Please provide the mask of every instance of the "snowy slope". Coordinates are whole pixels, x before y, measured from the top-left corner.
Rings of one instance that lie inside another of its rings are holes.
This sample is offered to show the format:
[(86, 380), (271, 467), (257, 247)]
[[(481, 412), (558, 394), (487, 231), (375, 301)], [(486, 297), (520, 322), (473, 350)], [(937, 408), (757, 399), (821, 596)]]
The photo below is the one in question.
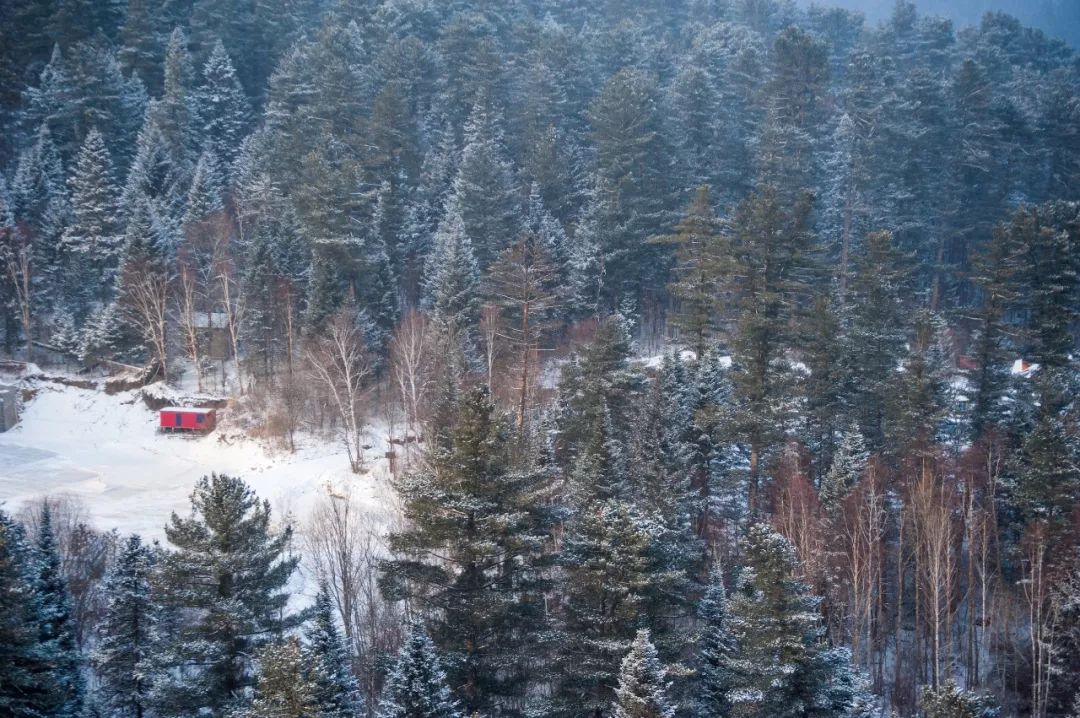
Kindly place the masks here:
[(99, 392), (44, 383), (37, 386), (37, 395), (25, 408), (19, 427), (0, 435), (0, 502), (6, 510), (17, 511), (23, 503), (48, 494), (66, 493), (82, 499), (98, 528), (142, 533), (146, 538), (160, 538), (171, 511), (188, 512), (190, 491), (199, 477), (214, 471), (236, 474), (246, 480), (261, 497), (269, 500), (277, 516), (288, 514), (301, 523), (315, 499), (328, 490), (340, 491), (345, 487), (376, 514), (387, 505), (386, 463), (381, 457), (385, 449), (377, 442), (369, 456), (372, 470), (366, 475), (351, 475), (343, 450), (311, 440), (295, 454), (271, 454), (255, 441), (241, 440), (225, 443), (221, 431), (197, 439), (157, 433), (157, 414), (144, 406), (136, 391), (110, 396)]

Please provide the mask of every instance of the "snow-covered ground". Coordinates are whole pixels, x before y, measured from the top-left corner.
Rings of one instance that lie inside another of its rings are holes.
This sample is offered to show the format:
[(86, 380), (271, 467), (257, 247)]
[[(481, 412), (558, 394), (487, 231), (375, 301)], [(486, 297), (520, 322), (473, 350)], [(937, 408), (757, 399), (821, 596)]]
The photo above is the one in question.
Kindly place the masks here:
[(36, 395), (26, 406), (18, 427), (0, 435), (0, 504), (8, 511), (17, 511), (24, 503), (46, 495), (65, 494), (81, 499), (97, 528), (139, 533), (150, 539), (163, 537), (163, 529), (171, 512), (188, 513), (190, 492), (198, 478), (213, 471), (241, 476), (261, 497), (269, 500), (276, 516), (290, 515), (301, 526), (314, 502), (329, 491), (339, 494), (346, 490), (374, 514), (384, 513), (389, 504), (384, 436), (372, 436), (368, 474), (352, 475), (342, 448), (308, 439), (296, 454), (272, 453), (256, 441), (235, 438), (220, 430), (199, 438), (157, 433), (157, 413), (147, 408), (136, 391), (114, 395), (42, 382), (36, 386)]

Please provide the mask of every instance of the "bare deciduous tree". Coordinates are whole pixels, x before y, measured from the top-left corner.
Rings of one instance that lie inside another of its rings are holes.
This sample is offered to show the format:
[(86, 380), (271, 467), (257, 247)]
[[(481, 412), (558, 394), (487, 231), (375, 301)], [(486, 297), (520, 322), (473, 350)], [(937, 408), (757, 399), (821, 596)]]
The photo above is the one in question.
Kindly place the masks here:
[(384, 600), (378, 586), (379, 564), (385, 552), (381, 537), (386, 527), (372, 513), (365, 512), (353, 495), (328, 493), (314, 506), (305, 530), (306, 553), (319, 580), (327, 586), (336, 604), (351, 651), (355, 670), (365, 695), (368, 715), (374, 715), (375, 700), (380, 694), (382, 673), (376, 663), (379, 656), (389, 654), (400, 642), (400, 617), (395, 605)]
[(556, 266), (548, 255), (539, 237), (532, 233), (528, 233), (504, 251), (490, 269), (487, 282), (489, 293), (503, 312), (505, 337), (515, 351), (517, 367), (516, 418), (519, 430), (524, 428), (537, 348), (545, 331), (550, 328), (551, 315), (558, 305), (556, 287), (558, 275)]
[(32, 338), (32, 268), (30, 247), (23, 233), (14, 227), (4, 231), (3, 259), (8, 277), (13, 287), (17, 305), (19, 309), (20, 320), (26, 343), (26, 361), (33, 361)]
[(429, 335), (427, 317), (411, 308), (400, 321), (390, 341), (390, 366), (392, 379), (402, 408), (405, 435), (403, 439), (404, 462), (407, 467), (411, 462), (411, 447), (419, 435), (423, 409), (426, 402), (429, 382), (426, 371), (430, 352), (428, 345)]
[(325, 392), (339, 425), (341, 439), (346, 449), (351, 468), (355, 472), (361, 471), (364, 465), (363, 440), (366, 423), (363, 402), (373, 370), (371, 359), (366, 349), (361, 332), (349, 307), (344, 307), (327, 324), (323, 332), (309, 342), (303, 354), (311, 376)]
[(168, 382), (168, 330), (169, 296), (171, 281), (164, 267), (148, 254), (130, 256), (121, 267), (119, 285), (120, 305), (125, 316), (151, 350), (160, 366), (163, 378)]

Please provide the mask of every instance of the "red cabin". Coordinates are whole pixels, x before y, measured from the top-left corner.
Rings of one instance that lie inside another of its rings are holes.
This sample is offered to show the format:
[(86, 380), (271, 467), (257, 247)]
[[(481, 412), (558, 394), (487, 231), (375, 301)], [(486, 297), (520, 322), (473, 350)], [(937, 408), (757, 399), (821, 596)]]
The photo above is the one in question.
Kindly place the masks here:
[(197, 408), (167, 407), (160, 410), (160, 421), (159, 426), (161, 431), (168, 432), (205, 433), (212, 431), (215, 427), (216, 421), (216, 410), (209, 408)]

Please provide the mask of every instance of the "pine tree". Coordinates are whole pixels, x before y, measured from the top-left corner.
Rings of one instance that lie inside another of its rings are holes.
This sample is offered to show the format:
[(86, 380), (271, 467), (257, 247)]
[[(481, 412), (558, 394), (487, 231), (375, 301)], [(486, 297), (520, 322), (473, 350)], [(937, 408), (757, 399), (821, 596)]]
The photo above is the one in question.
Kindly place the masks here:
[(54, 697), (57, 690), (51, 668), (49, 647), (40, 641), (40, 627), (41, 615), (38, 595), (34, 588), (32, 572), (32, 552), (27, 543), (23, 526), (0, 511), (0, 712), (13, 718), (37, 718), (52, 714)]
[(361, 699), (357, 681), (351, 670), (348, 649), (335, 621), (331, 596), (326, 586), (322, 585), (316, 597), (310, 622), (305, 632), (306, 644), (303, 651), (304, 665), (310, 677), (312, 702), (320, 718), (351, 718), (360, 714)]
[(111, 175), (111, 161), (101, 135), (94, 129), (88, 133), (76, 163), (75, 172), (69, 180), (73, 218), (73, 222), (65, 231), (63, 241), (67, 252), (71, 255), (77, 284), (85, 287), (89, 296), (80, 297), (83, 310), (87, 299), (105, 300), (111, 291), (121, 248), (121, 232), (117, 191)]
[(153, 204), (155, 214), (175, 233), (174, 225), (178, 225), (186, 204), (186, 191), (190, 182), (191, 167), (181, 147), (176, 146), (163, 130), (162, 106), (156, 101), (150, 103), (137, 139), (135, 154), (128, 172), (121, 199), (121, 209), (127, 216), (144, 197)]
[(222, 43), (218, 41), (211, 52), (202, 72), (202, 82), (195, 96), (195, 114), (201, 133), (203, 148), (213, 153), (226, 168), (230, 168), (239, 150), (248, 126), (249, 105), (232, 63)]
[(733, 379), (738, 399), (742, 406), (739, 419), (741, 437), (750, 450), (748, 507), (752, 512), (760, 509), (758, 493), (759, 480), (770, 452), (775, 448), (782, 419), (776, 412), (790, 389), (793, 378), (787, 362), (782, 359), (784, 352), (799, 343), (791, 330), (793, 318), (801, 316), (815, 268), (812, 256), (814, 238), (808, 227), (813, 198), (805, 194), (789, 208), (774, 188), (770, 186), (739, 204), (731, 221), (730, 232), (722, 246), (726, 260), (720, 264), (717, 274), (720, 294), (731, 296), (728, 306), (736, 310), (733, 316), (724, 318), (734, 325), (730, 337), (734, 366)]
[(98, 627), (98, 644), (93, 656), (93, 662), (99, 682), (95, 698), (116, 718), (141, 718), (149, 713), (151, 684), (147, 669), (155, 633), (156, 615), (150, 588), (155, 556), (136, 534), (127, 539), (106, 580), (104, 589), (107, 602), (105, 613)]
[(434, 645), (420, 622), (412, 622), (394, 666), (387, 678), (377, 713), (378, 718), (459, 718), (462, 714), (447, 685), (447, 680)]
[(164, 533), (175, 549), (162, 559), (162, 601), (166, 610), (179, 616), (174, 630), (163, 634), (155, 651), (156, 676), (154, 690), (155, 713), (179, 716), (201, 711), (218, 718), (244, 706), (246, 690), (255, 683), (250, 657), (275, 636), (297, 623), (298, 615), (285, 612), (289, 596), (284, 590), (299, 560), (286, 554), (292, 530), (271, 531), (269, 503), (259, 501), (252, 490), (240, 479), (214, 473), (199, 480), (191, 497), (191, 514), (185, 518), (173, 513)]
[(738, 648), (731, 631), (728, 601), (721, 571), (718, 567), (713, 569), (707, 589), (699, 605), (699, 617), (701, 624), (701, 632), (697, 647), (697, 666), (700, 691), (695, 709), (695, 715), (705, 718), (732, 714), (729, 693), (734, 686), (738, 656)]
[(248, 708), (240, 714), (246, 718), (323, 718), (324, 714), (315, 699), (315, 684), (306, 674), (305, 658), (298, 640), (294, 636), (264, 646), (258, 653), (259, 670), (255, 688), (255, 696)]
[(665, 670), (659, 660), (656, 649), (649, 640), (649, 629), (639, 629), (629, 652), (623, 660), (620, 671), (619, 681), (612, 713), (615, 718), (673, 718), (676, 709), (670, 704), (666, 695)]
[(608, 281), (605, 291), (615, 307), (624, 299), (636, 303), (642, 291), (663, 281), (667, 268), (667, 254), (657, 246), (648, 244), (647, 240), (660, 233), (668, 220), (666, 213), (671, 207), (665, 148), (659, 123), (655, 82), (645, 73), (632, 67), (618, 72), (607, 81), (590, 108), (589, 116), (596, 148), (596, 172), (602, 188), (612, 194), (620, 215), (617, 226), (603, 226), (605, 241), (599, 242)]
[[(478, 388), (467, 391), (458, 403), (442, 447), (433, 447), (430, 468), (395, 481), (411, 528), (391, 535), (390, 546), (396, 558), (385, 564), (383, 582), (395, 596), (406, 597), (421, 608), (438, 612), (431, 631), (447, 658), (452, 682), (468, 710), (488, 710), (492, 705), (507, 704), (526, 696), (535, 679), (527, 669), (525, 647), (540, 639), (544, 628), (543, 597), (546, 581), (541, 569), (550, 563), (546, 547), (552, 519), (546, 499), (548, 476), (525, 465), (511, 463), (513, 442), (505, 419), (497, 414), (485, 390)], [(430, 561), (432, 554), (444, 558), (438, 564)]]
[(866, 237), (863, 250), (855, 259), (855, 272), (849, 288), (848, 305), (845, 310), (848, 328), (842, 349), (841, 362), (844, 367), (847, 402), (871, 451), (880, 451), (884, 442), (883, 427), (896, 367), (902, 358), (907, 338), (907, 304), (904, 297), (910, 293), (904, 256), (898, 251), (892, 233), (875, 231)]
[(716, 309), (717, 300), (714, 287), (717, 259), (716, 255), (721, 242), (719, 223), (711, 205), (709, 186), (701, 186), (672, 235), (659, 238), (675, 247), (674, 281), (669, 286), (670, 291), (680, 302), (678, 312), (674, 319), (676, 325), (686, 337), (685, 341), (698, 356), (703, 356), (715, 333)]
[(1006, 224), (994, 228), (990, 241), (974, 259), (973, 281), (983, 296), (975, 315), (978, 324), (973, 353), (976, 365), (969, 378), (973, 385), (973, 403), (970, 420), (972, 438), (977, 439), (989, 428), (1003, 424), (1007, 410), (1004, 400), (1008, 390), (1010, 359), (1008, 350), (1006, 312), (1017, 300), (1018, 278), (1018, 239)]
[(79, 718), (85, 701), (85, 679), (82, 672), (82, 657), (76, 642), (77, 631), (72, 614), (71, 598), (61, 565), (59, 549), (52, 525), (51, 509), (47, 501), (42, 507), (34, 553), (36, 564), (34, 584), (37, 595), (40, 620), (39, 629), (39, 641), (49, 663), (53, 690), (50, 700), (49, 715), (59, 718)]

